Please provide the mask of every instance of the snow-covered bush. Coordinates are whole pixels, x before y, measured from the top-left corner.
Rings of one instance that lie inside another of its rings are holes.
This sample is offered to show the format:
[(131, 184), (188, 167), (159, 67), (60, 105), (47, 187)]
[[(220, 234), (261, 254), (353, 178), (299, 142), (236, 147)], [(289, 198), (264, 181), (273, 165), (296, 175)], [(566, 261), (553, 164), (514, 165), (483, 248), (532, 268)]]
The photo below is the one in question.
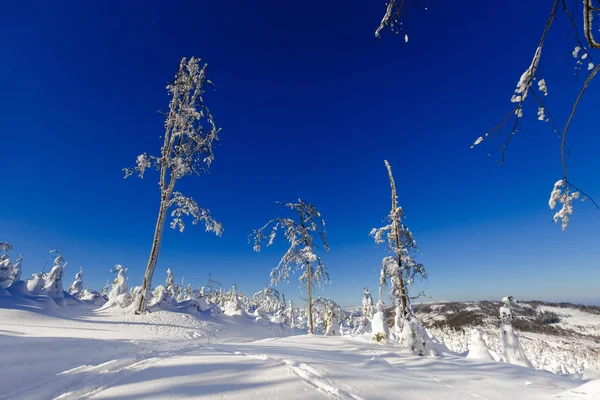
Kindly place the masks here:
[(67, 290), (68, 293), (74, 296), (78, 296), (79, 294), (83, 289), (82, 273), (82, 268), (80, 268), (79, 272), (76, 273), (74, 281), (72, 283)]
[(495, 361), (495, 360), (489, 349), (486, 344), (483, 338), (483, 334), (481, 330), (477, 328), (473, 328), (471, 331), (469, 343), (469, 350), (466, 357), (478, 360), (485, 361)]
[(505, 304), (500, 309), (500, 317), (501, 321), (500, 328), (501, 354), (502, 360), (506, 363), (523, 366), (523, 367), (534, 368), (527, 358), (520, 344), (519, 339), (513, 329), (512, 324), (516, 318), (511, 307), (517, 303), (512, 296), (507, 296), (501, 300)]
[(174, 309), (175, 305), (175, 301), (166, 287), (162, 285), (158, 285), (153, 291), (150, 299), (148, 305), (149, 309), (155, 309), (170, 310)]
[(106, 302), (106, 300), (102, 294), (94, 290), (90, 289), (83, 289), (78, 295), (79, 300), (89, 303), (95, 304), (98, 305), (104, 305)]
[(27, 288), (33, 296), (34, 295), (39, 295), (44, 294), (45, 281), (44, 280), (43, 273), (34, 273), (32, 279), (28, 280), (27, 281)]

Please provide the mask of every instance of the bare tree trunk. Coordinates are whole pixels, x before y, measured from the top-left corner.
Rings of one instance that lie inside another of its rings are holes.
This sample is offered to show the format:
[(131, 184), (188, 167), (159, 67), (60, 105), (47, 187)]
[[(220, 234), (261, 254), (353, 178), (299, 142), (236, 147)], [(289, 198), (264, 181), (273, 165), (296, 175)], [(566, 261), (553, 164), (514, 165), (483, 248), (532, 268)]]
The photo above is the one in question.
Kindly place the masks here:
[(150, 293), (153, 275), (158, 259), (167, 213), (166, 198), (163, 196), (160, 207), (157, 220), (153, 243), (143, 281), (141, 292), (138, 299), (138, 302), (135, 313), (137, 314), (141, 314), (146, 311), (147, 303)]
[(313, 334), (313, 329), (312, 306), (312, 276), (311, 272), (312, 268), (309, 262), (306, 263), (307, 273), (307, 277), (308, 299), (308, 329), (310, 334)]

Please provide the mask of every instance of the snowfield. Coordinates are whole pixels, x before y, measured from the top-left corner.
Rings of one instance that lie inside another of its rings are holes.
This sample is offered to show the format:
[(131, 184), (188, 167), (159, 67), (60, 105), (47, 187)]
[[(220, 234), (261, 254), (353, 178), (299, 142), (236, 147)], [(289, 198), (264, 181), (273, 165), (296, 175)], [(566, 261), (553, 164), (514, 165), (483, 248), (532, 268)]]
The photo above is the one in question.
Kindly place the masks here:
[(580, 376), (561, 375), (495, 362), (483, 362), (449, 354), (437, 358), (421, 357), (396, 351), (394, 347), (372, 343), (370, 337), (306, 335), (263, 319), (230, 317), (203, 312), (196, 315), (164, 311), (138, 316), (119, 308), (100, 310), (95, 306), (80, 303), (58, 308), (40, 300), (0, 296), (0, 368), (1, 384), (0, 399), (192, 399), (307, 399), (324, 398), (347, 399), (555, 399), (600, 399), (600, 380), (582, 381)]

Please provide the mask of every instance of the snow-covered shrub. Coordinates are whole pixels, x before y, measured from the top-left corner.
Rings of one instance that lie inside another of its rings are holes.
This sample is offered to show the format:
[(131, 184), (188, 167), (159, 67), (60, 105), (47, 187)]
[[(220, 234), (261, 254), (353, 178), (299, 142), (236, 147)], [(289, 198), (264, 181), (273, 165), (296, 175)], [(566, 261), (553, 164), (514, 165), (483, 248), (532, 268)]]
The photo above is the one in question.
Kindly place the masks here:
[(81, 291), (83, 290), (82, 272), (82, 268), (80, 268), (79, 272), (76, 273), (74, 281), (72, 283), (67, 290), (68, 293), (74, 296), (78, 296)]
[(78, 295), (79, 300), (90, 303), (98, 305), (104, 305), (106, 302), (106, 300), (102, 294), (94, 290), (90, 289), (83, 289)]
[(483, 334), (481, 330), (477, 328), (473, 328), (471, 331), (469, 345), (469, 350), (466, 357), (478, 360), (485, 361), (495, 361), (495, 360), (485, 342), (483, 339)]
[(27, 281), (27, 288), (31, 293), (33, 295), (40, 295), (44, 293), (45, 282), (44, 280), (43, 273), (34, 273), (32, 279), (28, 280)]
[(149, 301), (148, 306), (151, 309), (155, 309), (170, 310), (174, 309), (175, 305), (175, 300), (171, 296), (169, 291), (164, 285), (159, 285), (153, 290), (151, 298)]
[(500, 316), (501, 322), (500, 327), (501, 357), (504, 362), (529, 368), (534, 368), (527, 358), (520, 344), (519, 339), (513, 329), (512, 324), (516, 318), (511, 307), (517, 303), (512, 296), (508, 296), (502, 299), (504, 305), (500, 309)]

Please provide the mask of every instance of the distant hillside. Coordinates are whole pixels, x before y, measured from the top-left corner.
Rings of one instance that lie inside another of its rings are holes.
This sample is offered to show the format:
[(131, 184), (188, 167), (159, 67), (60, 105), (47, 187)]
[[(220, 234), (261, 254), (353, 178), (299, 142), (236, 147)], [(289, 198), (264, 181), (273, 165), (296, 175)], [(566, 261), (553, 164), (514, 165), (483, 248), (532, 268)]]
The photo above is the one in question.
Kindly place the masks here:
[[(520, 302), (514, 309), (517, 319), (513, 325), (520, 336), (526, 355), (536, 368), (548, 370), (557, 373), (581, 373), (587, 368), (600, 369), (600, 307), (580, 305), (568, 303), (553, 303), (538, 301)], [(468, 351), (470, 330), (479, 327), (484, 333), (484, 340), (491, 350), (499, 353), (499, 314), (500, 302), (486, 301), (474, 302), (438, 302), (413, 305), (413, 309), (423, 325), (452, 350), (459, 353)], [(393, 326), (393, 307), (386, 309), (389, 324)]]

